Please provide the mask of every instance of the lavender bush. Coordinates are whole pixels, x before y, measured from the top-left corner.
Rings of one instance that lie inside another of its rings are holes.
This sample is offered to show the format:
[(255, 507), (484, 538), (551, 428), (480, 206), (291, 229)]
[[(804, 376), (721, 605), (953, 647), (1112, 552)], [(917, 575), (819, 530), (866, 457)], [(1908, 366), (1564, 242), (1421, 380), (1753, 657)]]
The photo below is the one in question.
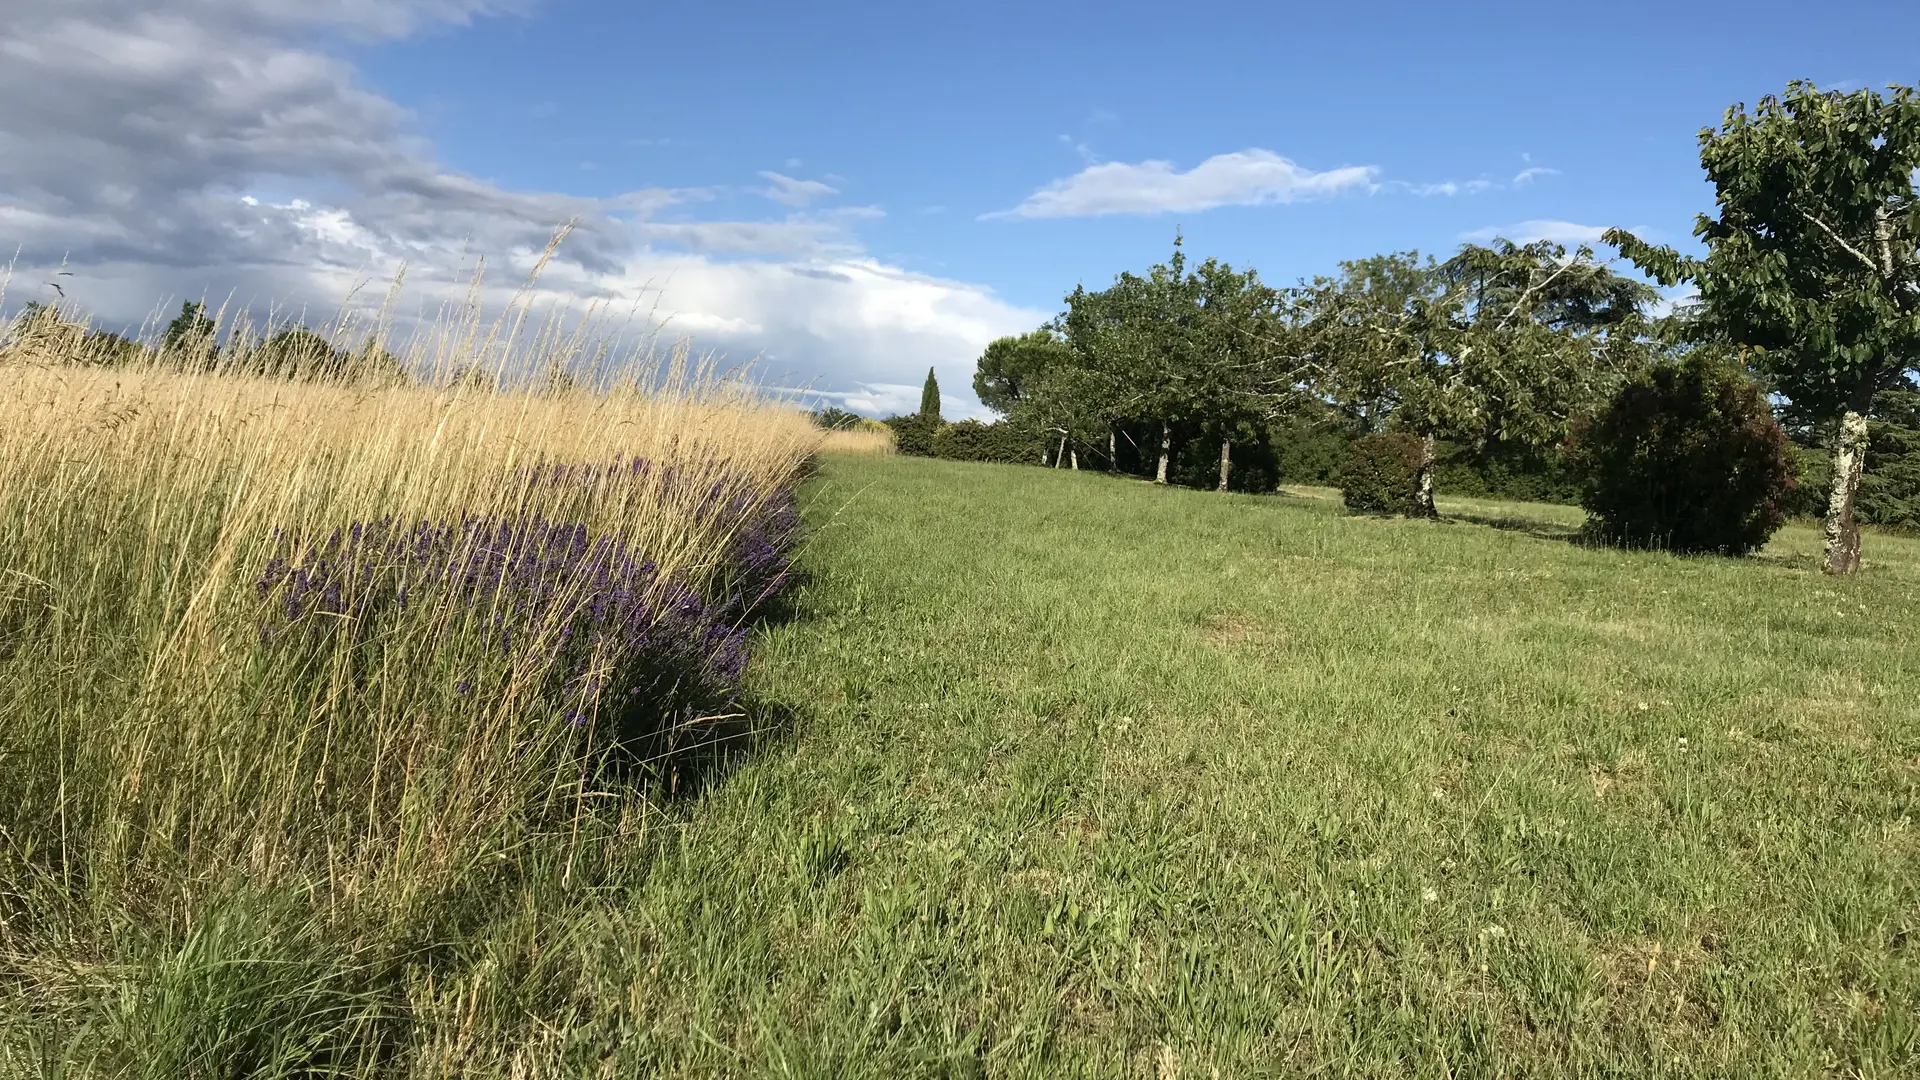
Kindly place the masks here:
[[(255, 586), (268, 607), (261, 638), (269, 649), (293, 646), (358, 649), (376, 642), (409, 610), (425, 606), (439, 632), (479, 644), (493, 677), (534, 678), (558, 723), (599, 727), (619, 746), (654, 749), (664, 736), (671, 747), (700, 732), (702, 719), (737, 712), (747, 656), (747, 622), (779, 596), (790, 577), (790, 554), (798, 535), (798, 509), (790, 489), (772, 498), (714, 487), (696, 500), (697, 511), (730, 537), (717, 574), (706, 590), (669, 576), (617, 537), (591, 535), (586, 525), (526, 514), (410, 522), (389, 519), (351, 524), (316, 541), (283, 533)], [(543, 467), (534, 482), (586, 488), (646, 474), (650, 466), (638, 460), (607, 465)], [(458, 693), (485, 692), (478, 669), (455, 685)]]
[(671, 468), (660, 468), (642, 457), (599, 463), (542, 463), (527, 467), (520, 476), (528, 493), (564, 489), (585, 494), (600, 494), (636, 481), (651, 480), (665, 492), (665, 501), (690, 507), (697, 521), (730, 538), (718, 571), (714, 594), (737, 620), (749, 618), (766, 610), (790, 581), (790, 554), (798, 538), (800, 521), (793, 488), (784, 487), (771, 494), (717, 480), (699, 481)]

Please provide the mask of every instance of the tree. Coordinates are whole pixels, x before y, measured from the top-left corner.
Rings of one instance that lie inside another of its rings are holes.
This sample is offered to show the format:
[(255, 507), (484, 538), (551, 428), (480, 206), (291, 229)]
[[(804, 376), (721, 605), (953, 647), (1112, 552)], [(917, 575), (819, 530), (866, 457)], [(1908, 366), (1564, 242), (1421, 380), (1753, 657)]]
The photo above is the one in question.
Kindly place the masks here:
[(1105, 372), (1065, 363), (1050, 367), (1029, 379), (1015, 418), (1019, 426), (1041, 433), (1044, 443), (1057, 442), (1052, 463), (1058, 468), (1071, 460), (1073, 469), (1079, 469), (1077, 447), (1088, 442), (1098, 433), (1109, 431), (1111, 417), (1107, 406), (1114, 396)]
[(201, 354), (210, 355), (218, 329), (216, 321), (207, 313), (203, 302), (187, 301), (182, 304), (180, 312), (169, 324), (162, 337), (163, 351), (172, 355)]
[(1131, 421), (1155, 424), (1160, 429), (1155, 483), (1167, 483), (1174, 425), (1196, 417), (1205, 394), (1195, 375), (1200, 346), (1201, 306), (1199, 278), (1187, 271), (1182, 239), (1176, 236), (1170, 261), (1152, 267), (1144, 277), (1124, 271), (1107, 290), (1093, 292), (1078, 286), (1070, 296), (1060, 324), (1078, 367), (1099, 373), (1109, 393), (1104, 408), (1112, 422)]
[(1186, 373), (1188, 400), (1196, 414), (1210, 423), (1220, 437), (1219, 468), (1216, 489), (1224, 493), (1229, 488), (1232, 442), (1236, 434), (1251, 433), (1304, 404), (1308, 387), (1296, 338), (1295, 311), (1290, 297), (1263, 284), (1254, 270), (1237, 271), (1216, 259), (1207, 259), (1195, 273), (1199, 318)]
[(859, 414), (836, 406), (826, 405), (810, 414), (816, 426), (824, 430), (833, 431), (850, 431), (859, 428), (862, 418)]
[(1866, 466), (1858, 496), (1859, 518), (1869, 523), (1920, 531), (1920, 388), (1911, 384), (1899, 390), (1882, 392), (1871, 427)]
[(321, 380), (341, 378), (348, 374), (350, 366), (348, 357), (336, 348), (326, 337), (303, 326), (296, 325), (284, 328), (248, 350), (241, 362), (244, 369), (254, 373), (284, 378)]
[(83, 345), (84, 356), (87, 362), (105, 366), (120, 367), (130, 366), (147, 357), (146, 349), (138, 342), (116, 333), (100, 330), (87, 332)]
[(1652, 246), (1621, 229), (1610, 230), (1604, 238), (1663, 285), (1696, 284), (1705, 328), (1749, 349), (1774, 390), (1807, 415), (1835, 424), (1826, 526), (1825, 570), (1851, 574), (1859, 565), (1860, 538), (1855, 506), (1868, 442), (1868, 419), (1882, 393), (1906, 383), (1920, 361), (1920, 208), (1913, 177), (1920, 164), (1920, 98), (1910, 86), (1845, 94), (1819, 91), (1811, 82), (1794, 81), (1783, 98), (1764, 97), (1750, 114), (1742, 104), (1728, 110), (1718, 131), (1708, 127), (1699, 133), (1701, 163), (1716, 191), (1717, 216), (1699, 215), (1694, 232), (1708, 250), (1703, 259), (1683, 256), (1670, 248)]
[(1490, 246), (1467, 245), (1441, 265), (1408, 252), (1343, 263), (1340, 278), (1317, 280), (1307, 291), (1306, 349), (1318, 355), (1312, 367), (1321, 390), (1372, 431), (1395, 425), (1420, 437), (1422, 450), (1413, 501), (1417, 516), (1434, 517), (1433, 484), (1439, 438), (1457, 439), (1478, 450), (1493, 442), (1536, 448), (1561, 441), (1574, 417), (1603, 401), (1649, 358), (1644, 310), (1656, 296), (1651, 287), (1616, 274), (1583, 246), (1571, 253), (1548, 241), (1519, 245), (1498, 239)]
[(934, 369), (930, 367), (923, 387), (918, 416), (931, 419), (936, 425), (940, 420), (941, 404), (940, 393)]
[(975, 393), (986, 407), (1004, 415), (1011, 415), (1019, 404), (1030, 380), (1046, 371), (1072, 362), (1072, 353), (1064, 339), (1049, 326), (1023, 335), (1004, 337), (989, 343), (978, 361), (973, 383)]

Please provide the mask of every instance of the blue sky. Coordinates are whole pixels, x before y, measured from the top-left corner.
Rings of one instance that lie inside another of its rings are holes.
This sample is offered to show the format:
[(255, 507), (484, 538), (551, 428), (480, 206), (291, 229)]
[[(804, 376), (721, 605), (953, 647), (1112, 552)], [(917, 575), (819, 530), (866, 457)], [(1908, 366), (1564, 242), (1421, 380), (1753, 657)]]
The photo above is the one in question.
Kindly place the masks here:
[[(822, 204), (879, 206), (886, 214), (855, 229), (870, 252), (909, 268), (989, 284), (1013, 302), (1046, 308), (1076, 281), (1098, 281), (1161, 256), (1177, 222), (1196, 251), (1252, 264), (1278, 281), (1328, 270), (1337, 259), (1397, 248), (1449, 249), (1473, 231), (1533, 220), (1641, 227), (1678, 241), (1709, 196), (1694, 157), (1695, 133), (1734, 101), (1751, 101), (1796, 76), (1849, 85), (1911, 79), (1920, 65), (1920, 5), (1886, 6), (1864, 35), (1862, 18), (1817, 18), (1806, 3), (1553, 5), (1369, 3), (1301, 6), (1268, 3), (640, 4), (552, 0), (530, 14), (388, 45), (362, 59), (372, 84), (413, 110), (447, 162), (506, 185), (605, 194), (646, 186), (751, 185), (762, 170), (828, 183), (841, 193)], [(1311, 170), (1373, 165), (1382, 181), (1417, 186), (1489, 182), (1487, 190), (1450, 196), (1395, 189), (1279, 205), (1044, 220), (979, 220), (1094, 162), (1168, 161), (1184, 171), (1214, 155), (1264, 148)], [(702, 210), (776, 210), (744, 197)]]
[[(154, 123), (225, 125), (183, 144), (224, 148), (122, 183), (92, 200), (116, 225), (74, 217), (67, 233), (139, 236), (140, 200), (191, 206), (209, 228), (311, 244), (320, 275), (262, 255), (244, 280), (293, 292), (340, 286), (350, 266), (486, 244), (521, 252), (548, 217), (586, 215), (568, 287), (610, 295), (647, 289), (684, 332), (735, 357), (759, 357), (776, 382), (810, 385), (870, 412), (912, 406), (920, 372), (937, 365), (955, 412), (971, 411), (965, 376), (983, 340), (1044, 319), (1076, 282), (1095, 285), (1164, 257), (1176, 225), (1194, 253), (1254, 266), (1276, 283), (1330, 271), (1339, 259), (1408, 248), (1439, 252), (1494, 234), (1576, 240), (1616, 224), (1680, 244), (1711, 196), (1698, 171), (1694, 135), (1736, 101), (1750, 102), (1800, 76), (1843, 88), (1915, 80), (1920, 5), (1859, 4), (1834, 17), (1806, 3), (1549, 5), (1276, 4), (635, 4), (596, 0), (81, 0), (67, 23), (0, 13), (0, 47), (43, 64), (0, 93), (27, 96), (50, 75), (103, 97), (91, 154), (108, 168), (131, 130), (126, 110), (173, 96), (198, 104)], [(100, 296), (221, 287), (246, 253), (238, 246), (185, 258), (178, 239), (141, 245), (122, 238), (99, 255)], [(33, 202), (34, 176), (0, 164), (0, 241), (49, 246), (55, 195)], [(0, 119), (16, 149), (73, 142), (74, 116), (59, 133)], [(119, 99), (91, 87), (133, 78)], [(173, 67), (151, 60), (169, 47), (182, 53)]]

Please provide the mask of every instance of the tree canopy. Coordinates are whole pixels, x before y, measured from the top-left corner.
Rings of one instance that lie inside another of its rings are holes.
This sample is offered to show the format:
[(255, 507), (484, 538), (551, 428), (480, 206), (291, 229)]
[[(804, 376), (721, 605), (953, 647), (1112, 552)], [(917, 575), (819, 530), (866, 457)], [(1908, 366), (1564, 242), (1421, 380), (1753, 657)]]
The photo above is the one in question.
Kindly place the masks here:
[(1773, 389), (1805, 417), (1835, 426), (1833, 477), (1828, 509), (1827, 570), (1841, 574), (1857, 568), (1859, 541), (1853, 506), (1866, 451), (1868, 417), (1881, 393), (1909, 385), (1920, 357), (1920, 221), (1914, 178), (1920, 166), (1920, 101), (1911, 87), (1849, 93), (1823, 92), (1808, 82), (1793, 82), (1783, 97), (1764, 97), (1750, 113), (1743, 104), (1728, 109), (1720, 128), (1700, 131), (1700, 161), (1716, 192), (1716, 213), (1699, 215), (1694, 232), (1707, 250), (1698, 258), (1646, 243), (1625, 230), (1611, 230), (1605, 238), (1663, 285), (1693, 284), (1699, 292), (1692, 331), (1743, 347)]

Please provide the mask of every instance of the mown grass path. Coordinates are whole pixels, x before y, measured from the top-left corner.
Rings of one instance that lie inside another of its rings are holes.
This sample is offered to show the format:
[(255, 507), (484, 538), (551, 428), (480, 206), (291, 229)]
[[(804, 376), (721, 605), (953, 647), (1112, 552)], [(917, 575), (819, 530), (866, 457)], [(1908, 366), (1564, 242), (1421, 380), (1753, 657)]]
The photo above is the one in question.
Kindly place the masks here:
[(766, 634), (755, 657), (758, 694), (793, 711), (793, 728), (700, 798), (633, 897), (661, 981), (646, 1008), (663, 1066), (824, 1076), (1670, 1075), (1913, 1076), (1920, 1060), (1920, 542), (1870, 535), (1866, 573), (1835, 581), (1813, 572), (1814, 535), (1791, 529), (1759, 560), (1697, 559), (1582, 549), (1560, 539), (1579, 514), (1558, 508), (1442, 505), (1489, 523), (1349, 519), (1331, 500), (1170, 491), (1105, 476), (897, 459), (832, 458), (813, 484), (801, 617)]

